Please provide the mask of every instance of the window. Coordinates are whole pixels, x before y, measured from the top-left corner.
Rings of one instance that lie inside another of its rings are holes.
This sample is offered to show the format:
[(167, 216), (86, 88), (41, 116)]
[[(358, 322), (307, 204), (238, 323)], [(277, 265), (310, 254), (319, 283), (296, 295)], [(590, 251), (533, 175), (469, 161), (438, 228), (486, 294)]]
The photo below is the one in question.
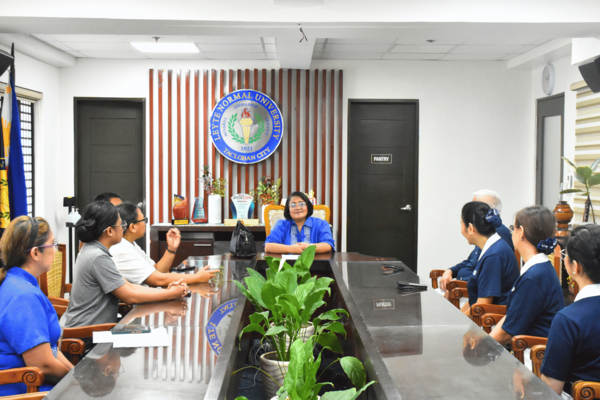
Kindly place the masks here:
[[(35, 216), (34, 201), (34, 197), (35, 193), (34, 188), (34, 123), (33, 119), (34, 107), (34, 103), (26, 100), (18, 100), (20, 112), (21, 126), (21, 135), (23, 156), (27, 195), (28, 216)], [(3, 97), (0, 97), (0, 110), (2, 109)]]

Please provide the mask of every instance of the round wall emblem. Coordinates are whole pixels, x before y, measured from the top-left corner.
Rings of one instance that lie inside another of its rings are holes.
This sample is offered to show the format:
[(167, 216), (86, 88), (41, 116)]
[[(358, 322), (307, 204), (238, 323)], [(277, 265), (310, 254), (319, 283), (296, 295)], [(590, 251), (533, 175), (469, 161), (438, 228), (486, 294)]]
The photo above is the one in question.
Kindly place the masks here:
[(276, 149), (281, 142), (283, 130), (283, 121), (281, 113), (274, 101), (264, 94), (255, 90), (245, 89), (233, 92), (222, 98), (212, 111), (210, 122), (211, 140), (218, 151), (229, 160), (239, 163), (250, 164), (262, 161), (269, 157)]
[(213, 313), (210, 317), (207, 325), (205, 329), (209, 345), (216, 355), (220, 354), (222, 343), (224, 341), (226, 333), (230, 323), (231, 318), (231, 314), (234, 310), (238, 299), (233, 299), (221, 304)]

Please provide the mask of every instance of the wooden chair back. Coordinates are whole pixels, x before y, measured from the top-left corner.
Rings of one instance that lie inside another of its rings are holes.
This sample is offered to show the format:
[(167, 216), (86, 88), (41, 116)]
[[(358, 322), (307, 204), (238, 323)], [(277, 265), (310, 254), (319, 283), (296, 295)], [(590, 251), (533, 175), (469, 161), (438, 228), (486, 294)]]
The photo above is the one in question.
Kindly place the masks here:
[(25, 367), (21, 368), (16, 368), (1, 370), (0, 373), (0, 385), (8, 384), (23, 383), (27, 386), (27, 393), (35, 393), (39, 391), (39, 387), (44, 383), (45, 375), (41, 369), (36, 367)]
[(533, 347), (539, 345), (546, 345), (548, 340), (547, 338), (533, 336), (523, 335), (516, 335), (511, 340), (512, 348), (514, 357), (524, 364), (524, 353), (525, 349)]
[(535, 375), (541, 378), (541, 366), (545, 355), (546, 345), (534, 345), (531, 350), (530, 357), (532, 361), (532, 370)]
[(460, 309), (460, 299), (464, 297), (468, 299), (468, 290), (465, 288), (460, 288), (458, 287), (451, 290), (450, 300), (451, 302), (456, 308)]
[(59, 249), (55, 253), (54, 259), (50, 271), (41, 275), (38, 279), (38, 281), (40, 288), (45, 295), (49, 297), (56, 297), (63, 298), (65, 291), (66, 267), (66, 244), (59, 244)]
[(571, 393), (574, 400), (594, 399), (600, 398), (600, 383), (596, 382), (586, 381), (576, 381), (572, 386)]
[(432, 281), (432, 287), (433, 289), (437, 289), (439, 287), (438, 282), (438, 278), (441, 278), (443, 274), (446, 270), (433, 270), (431, 271), (430, 272), (430, 277)]
[(482, 326), (482, 321), (487, 314), (502, 315), (506, 315), (506, 305), (500, 305), (490, 304), (478, 303), (480, 304), (475, 304), (471, 306), (471, 315), (474, 321), (477, 325)]
[[(264, 214), (265, 232), (267, 237), (269, 235), (271, 230), (280, 219), (285, 219), (284, 214), (285, 206), (277, 205), (270, 205), (265, 207)], [(313, 217), (318, 218), (324, 220), (329, 223), (330, 221), (330, 210), (328, 206), (324, 205), (314, 205), (313, 208)]]

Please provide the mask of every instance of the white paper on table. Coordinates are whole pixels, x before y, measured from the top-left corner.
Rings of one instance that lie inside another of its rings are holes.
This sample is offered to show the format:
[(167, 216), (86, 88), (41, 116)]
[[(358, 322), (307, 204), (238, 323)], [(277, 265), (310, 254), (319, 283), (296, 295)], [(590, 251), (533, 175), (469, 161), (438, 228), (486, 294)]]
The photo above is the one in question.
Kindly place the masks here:
[(296, 260), (298, 259), (300, 255), (296, 254), (284, 254), (281, 259), (279, 267), (279, 272), (283, 267), (284, 263), (288, 260)]
[(152, 328), (150, 333), (128, 334), (112, 334), (112, 332), (93, 332), (93, 343), (113, 343), (113, 348), (142, 347), (169, 347), (171, 343), (165, 327), (161, 327), (159, 328)]

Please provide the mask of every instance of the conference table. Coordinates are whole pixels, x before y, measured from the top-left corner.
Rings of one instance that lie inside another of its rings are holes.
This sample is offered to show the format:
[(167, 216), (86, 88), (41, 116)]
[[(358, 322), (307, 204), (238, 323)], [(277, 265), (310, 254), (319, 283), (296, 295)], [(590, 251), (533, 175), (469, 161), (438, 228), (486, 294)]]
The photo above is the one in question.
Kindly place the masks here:
[[(369, 380), (377, 380), (362, 397), (370, 399), (561, 399), (551, 389), (449, 302), (431, 288), (423, 292), (403, 294), (396, 289), (396, 281), (419, 283), (419, 277), (400, 261), (351, 253), (317, 254), (311, 273), (334, 278), (331, 295), (327, 300), (329, 308), (346, 308), (351, 316), (343, 320), (348, 336), (341, 340), (345, 355), (354, 355), (363, 361)], [(196, 284), (191, 286), (192, 296), (182, 301), (159, 302), (136, 306), (120, 323), (124, 325), (165, 328), (171, 346), (115, 349), (111, 344), (99, 344), (66, 376), (53, 389), (46, 398), (67, 400), (106, 397), (112, 399), (235, 399), (240, 385), (240, 374), (232, 373), (244, 366), (251, 346), (251, 338), (237, 339), (253, 308), (231, 280), (243, 281), (249, 267), (264, 272), (267, 254), (261, 253), (251, 259), (240, 259), (229, 255), (198, 257), (190, 257), (187, 261), (189, 267), (223, 267), (223, 275), (218, 285)], [(382, 263), (405, 267), (403, 272), (392, 275), (383, 275)], [(223, 314), (227, 324), (214, 328), (214, 314)], [(469, 343), (478, 343), (472, 351)]]

